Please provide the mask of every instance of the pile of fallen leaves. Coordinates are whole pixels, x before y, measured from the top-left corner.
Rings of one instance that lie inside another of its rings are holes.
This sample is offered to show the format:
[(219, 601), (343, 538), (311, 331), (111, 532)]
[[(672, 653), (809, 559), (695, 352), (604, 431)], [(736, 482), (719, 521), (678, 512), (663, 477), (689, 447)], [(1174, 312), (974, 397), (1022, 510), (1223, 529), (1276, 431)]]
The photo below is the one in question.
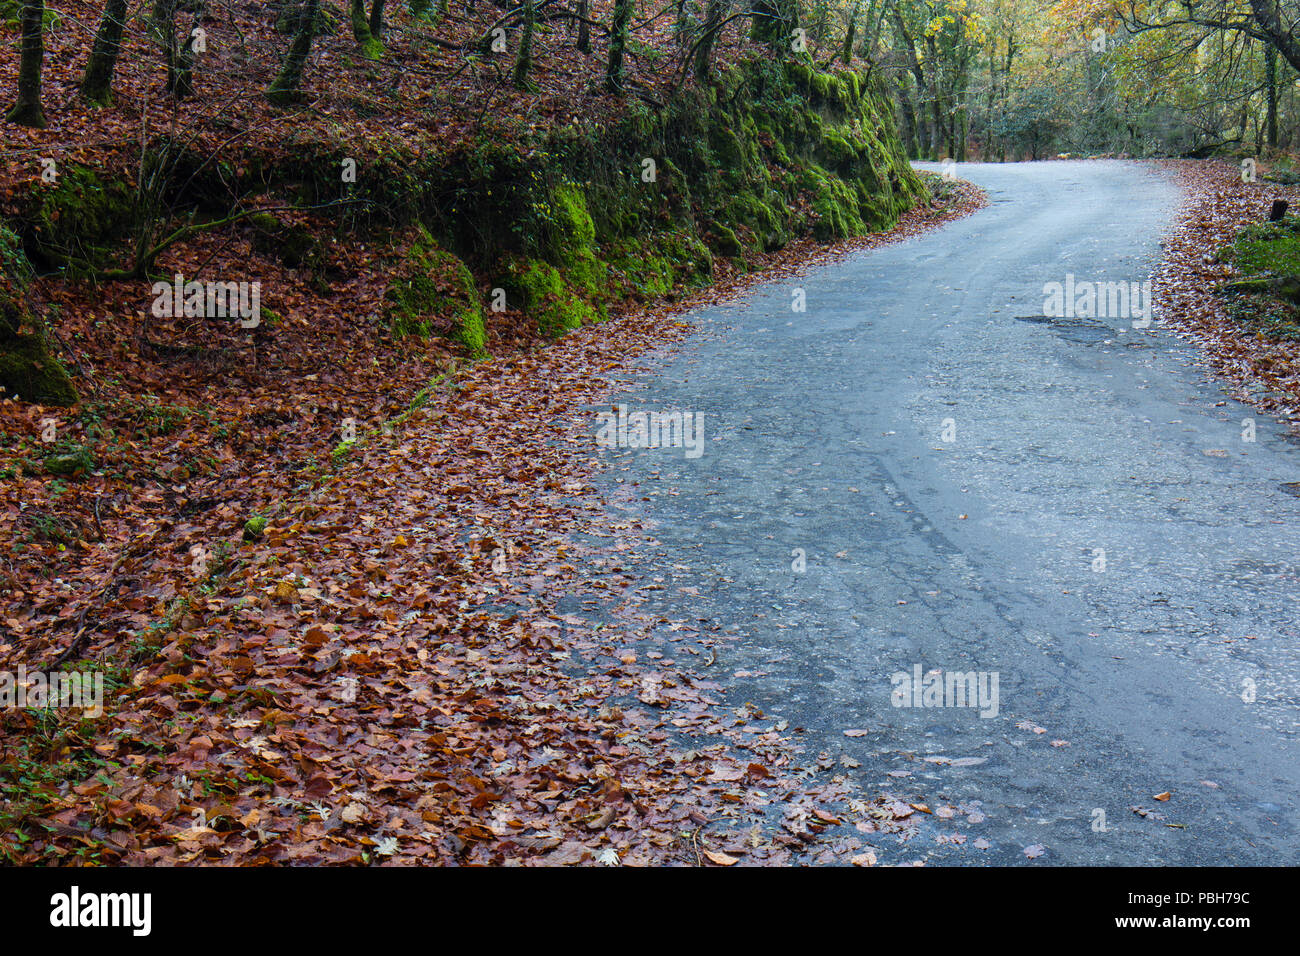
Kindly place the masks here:
[(1264, 167), (1254, 182), (1243, 182), (1241, 167), (1226, 162), (1168, 161), (1159, 165), (1172, 171), (1186, 195), (1174, 229), (1164, 242), (1164, 258), (1153, 279), (1153, 293), (1160, 322), (1199, 346), (1214, 369), (1232, 384), (1236, 397), (1263, 410), (1300, 422), (1300, 341), (1270, 336), (1233, 318), (1228, 310), (1230, 300), (1217, 291), (1223, 283), (1238, 277), (1235, 270), (1216, 256), (1220, 249), (1231, 242), (1243, 227), (1266, 220), (1273, 200), (1284, 199), (1294, 208), (1300, 200), (1300, 188), (1267, 181)]
[[(87, 394), (75, 411), (1, 401), (0, 530), (14, 546), (3, 555), (0, 670), (98, 669), (107, 681), (103, 715), (33, 708), (0, 713), (0, 850), (10, 861), (297, 863), (348, 862), (783, 862), (795, 855), (874, 862), (861, 835), (817, 839), (850, 822), (858, 834), (906, 831), (915, 809), (887, 798), (851, 794), (841, 780), (815, 788), (795, 760), (790, 728), (748, 708), (729, 708), (718, 687), (689, 666), (711, 643), (679, 621), (668, 625), (682, 656), (635, 649), (645, 636), (609, 626), (606, 613), (627, 581), (591, 573), (602, 557), (577, 547), (573, 532), (609, 528), (588, 479), (596, 466), (588, 408), (601, 399), (608, 374), (689, 331), (663, 307), (579, 331), (545, 349), (503, 317), (489, 331), (494, 360), (467, 365), (441, 343), (394, 339), (376, 318), (383, 274), (365, 248), (333, 248), (324, 288), (287, 269), (276, 277), (282, 323), (250, 333), (102, 305), (132, 291), (41, 281), (33, 301), (57, 317), (53, 330)], [(200, 237), (169, 253), (168, 266), (240, 258), (272, 271), (245, 236)], [(857, 244), (895, 241), (978, 205), (978, 193), (967, 189), (953, 205), (915, 210), (892, 232)], [(795, 269), (847, 250), (799, 242), (765, 263), (774, 271)], [(45, 455), (73, 448), (87, 454), (86, 465), (58, 478), (46, 473)], [(746, 279), (733, 275), (697, 300), (735, 292)], [(558, 611), (565, 598), (592, 612)]]

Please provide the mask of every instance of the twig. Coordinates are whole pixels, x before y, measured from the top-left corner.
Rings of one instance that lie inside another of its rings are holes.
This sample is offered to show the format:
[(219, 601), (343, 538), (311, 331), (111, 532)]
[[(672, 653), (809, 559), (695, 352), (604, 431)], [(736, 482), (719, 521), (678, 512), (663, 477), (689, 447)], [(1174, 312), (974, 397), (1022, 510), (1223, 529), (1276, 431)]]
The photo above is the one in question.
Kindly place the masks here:
[[(62, 654), (52, 662), (47, 670), (55, 670), (67, 661), (79, 650), (87, 630), (85, 619), (90, 609), (101, 601), (109, 589), (117, 579), (117, 571), (131, 549), (131, 543), (129, 540), (123, 547), (109, 571), (109, 579), (95, 596), (83, 608), (76, 620), (77, 629), (72, 641)], [(152, 542), (153, 534), (147, 539)]]

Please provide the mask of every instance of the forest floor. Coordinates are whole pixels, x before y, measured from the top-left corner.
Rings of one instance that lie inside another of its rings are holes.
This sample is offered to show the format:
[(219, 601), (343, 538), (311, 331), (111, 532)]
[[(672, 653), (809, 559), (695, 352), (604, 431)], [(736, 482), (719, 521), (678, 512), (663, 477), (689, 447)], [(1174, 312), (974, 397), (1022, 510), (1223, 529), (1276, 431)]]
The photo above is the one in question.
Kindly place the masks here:
[[(518, 335), (492, 335), (493, 359), (468, 365), (438, 346), (412, 353), (408, 342), (349, 326), (332, 307), (353, 295), (346, 281), (320, 297), (305, 294), (273, 337), (198, 349), (158, 350), (156, 337), (202, 338), (200, 329), (123, 328), (104, 314), (95, 290), (66, 283), (43, 286), (90, 395), (71, 413), (3, 400), (3, 529), (15, 546), (5, 555), (1, 661), (7, 669), (97, 669), (109, 689), (101, 717), (33, 708), (5, 712), (0, 770), (6, 855), (13, 861), (176, 862), (681, 862), (786, 861), (795, 852), (828, 860), (863, 856), (859, 836), (816, 839), (851, 798), (866, 831), (892, 827), (915, 811), (886, 797), (806, 788), (789, 731), (752, 714), (718, 712), (712, 686), (635, 652), (638, 637), (556, 612), (562, 594), (618, 604), (618, 575), (592, 577), (574, 531), (609, 527), (590, 491), (591, 412), (609, 373), (687, 332), (671, 302), (579, 331), (550, 346)], [(978, 207), (979, 192), (957, 185), (942, 203), (914, 210), (891, 232), (832, 247), (805, 241), (768, 256), (768, 278), (874, 243), (900, 240)], [(90, 466), (64, 478), (45, 474), (43, 456), (70, 448), (90, 454)], [(684, 653), (706, 654), (709, 642), (679, 621)], [(735, 275), (700, 295), (724, 297), (753, 278)], [(687, 731), (711, 735), (697, 750), (679, 746)], [(641, 707), (608, 703), (631, 687)], [(356, 441), (339, 441), (346, 418), (354, 419)], [(784, 815), (773, 828), (762, 822), (776, 803)]]
[[(1162, 262), (1152, 284), (1160, 323), (1200, 346), (1214, 370), (1233, 385), (1235, 397), (1300, 425), (1300, 308), (1268, 296), (1230, 297), (1218, 292), (1220, 286), (1241, 274), (1221, 253), (1243, 229), (1265, 221), (1275, 198), (1289, 202), (1292, 217), (1300, 210), (1300, 186), (1268, 181), (1268, 168), (1262, 165), (1254, 182), (1244, 182), (1241, 166), (1225, 161), (1168, 160), (1157, 163), (1175, 177), (1185, 196), (1174, 227), (1165, 240)], [(1263, 324), (1263, 316), (1283, 312), (1286, 320)]]

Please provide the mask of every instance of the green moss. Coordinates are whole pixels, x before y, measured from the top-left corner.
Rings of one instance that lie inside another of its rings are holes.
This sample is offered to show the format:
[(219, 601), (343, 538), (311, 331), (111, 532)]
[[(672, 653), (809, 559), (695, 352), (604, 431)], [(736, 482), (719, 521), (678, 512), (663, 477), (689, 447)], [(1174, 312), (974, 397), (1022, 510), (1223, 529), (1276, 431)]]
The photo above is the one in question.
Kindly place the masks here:
[(570, 289), (590, 303), (594, 310), (598, 319), (602, 321), (608, 318), (608, 303), (611, 298), (609, 268), (605, 261), (596, 257), (592, 252), (584, 250), (571, 266), (562, 272), (562, 277)]
[(59, 362), (49, 354), (38, 336), (31, 335), (0, 343), (0, 385), (6, 395), (16, 395), (26, 401), (42, 404), (65, 407), (76, 403), (78, 396), (67, 373)]
[(823, 130), (820, 153), (826, 167), (841, 170), (848, 170), (858, 161), (860, 153), (859, 147), (845, 134), (846, 130), (830, 128)]
[(33, 276), (33, 270), (16, 233), (0, 221), (0, 295), (12, 295), (22, 290)]
[(807, 63), (800, 60), (787, 60), (785, 66), (787, 77), (797, 85), (809, 90), (813, 81), (813, 71)]
[(745, 249), (732, 229), (724, 223), (714, 222), (710, 228), (713, 249), (723, 256), (732, 257), (740, 256)]
[(1219, 256), (1220, 260), (1229, 262), (1245, 275), (1271, 274), (1276, 275), (1300, 275), (1300, 217), (1287, 217), (1278, 223), (1266, 223), (1250, 226), (1240, 232), (1233, 243), (1223, 249)]
[(86, 447), (78, 447), (69, 452), (52, 454), (45, 457), (43, 461), (43, 466), (48, 474), (62, 476), (82, 474), (92, 471), (95, 467), (94, 458)]
[[(738, 193), (725, 208), (725, 217), (728, 223), (734, 227), (743, 227), (753, 236), (755, 244), (768, 251), (784, 246), (789, 239), (783, 218), (775, 209), (761, 198), (750, 192)], [(775, 195), (769, 191), (768, 195)]]
[(366, 4), (357, 0), (352, 0), (350, 7), (350, 16), (353, 34), (355, 39), (362, 51), (362, 55), (369, 60), (379, 60), (383, 58), (384, 52), (384, 46), (380, 39), (374, 36), (370, 30), (366, 10)]
[(674, 290), (675, 276), (672, 267), (666, 259), (652, 255), (645, 255), (623, 261), (624, 273), (628, 279), (635, 294), (642, 297), (653, 298), (668, 296)]
[(555, 336), (599, 319), (601, 314), (593, 305), (573, 290), (555, 266), (540, 260), (528, 260), (513, 267), (509, 282), (523, 308), (532, 314), (539, 330), (545, 334)]
[(838, 83), (834, 76), (821, 72), (814, 72), (811, 77), (811, 88), (814, 95), (817, 99), (824, 102), (837, 99)]
[(255, 515), (246, 520), (243, 530), (243, 540), (250, 542), (259, 540), (263, 535), (268, 523), (268, 519), (263, 516)]
[(713, 273), (713, 259), (706, 245), (695, 234), (683, 230), (665, 235), (660, 238), (660, 244), (666, 258), (672, 266), (676, 274), (690, 283), (704, 283)]
[(46, 264), (71, 268), (76, 271), (91, 270), (106, 260), (108, 244), (128, 232), (135, 218), (131, 192), (125, 184), (115, 181), (104, 181), (99, 173), (89, 167), (69, 165), (62, 167), (56, 185), (34, 185), (34, 207), (23, 217), (25, 230), (30, 236), (35, 255)]
[(439, 320), (450, 320), (449, 337), (463, 344), (474, 354), (481, 353), (486, 343), (486, 331), (481, 305), (472, 275), (462, 260), (438, 246), (426, 230), (420, 227), (415, 241), (397, 269), (385, 292), (387, 318), (396, 334), (426, 336), (439, 327)]
[(816, 165), (810, 165), (804, 172), (800, 182), (801, 187), (809, 194), (815, 218), (812, 225), (814, 236), (823, 241), (842, 239), (863, 234), (868, 230), (859, 211), (857, 194), (846, 182)]
[(852, 110), (862, 97), (862, 87), (858, 75), (851, 71), (844, 71), (837, 74), (843, 85), (844, 97), (842, 103), (847, 110)]
[(728, 126), (720, 123), (710, 130), (709, 141), (718, 165), (725, 171), (737, 173), (744, 171), (748, 164), (748, 158), (746, 150), (737, 134)]
[(674, 290), (676, 273), (671, 262), (665, 257), (643, 248), (640, 243), (627, 243), (612, 259), (610, 264), (622, 286), (621, 292), (626, 296), (638, 298), (666, 297)]
[[(20, 5), (18, 0), (0, 0), (0, 19), (4, 20), (8, 27), (15, 29), (20, 28)], [(43, 30), (48, 31), (55, 29), (59, 26), (63, 19), (62, 15), (47, 6), (43, 12), (42, 21)]]
[(553, 190), (550, 197), (551, 215), (551, 249), (558, 265), (571, 265), (585, 253), (589, 253), (595, 238), (595, 229), (583, 191), (575, 184), (562, 184)]

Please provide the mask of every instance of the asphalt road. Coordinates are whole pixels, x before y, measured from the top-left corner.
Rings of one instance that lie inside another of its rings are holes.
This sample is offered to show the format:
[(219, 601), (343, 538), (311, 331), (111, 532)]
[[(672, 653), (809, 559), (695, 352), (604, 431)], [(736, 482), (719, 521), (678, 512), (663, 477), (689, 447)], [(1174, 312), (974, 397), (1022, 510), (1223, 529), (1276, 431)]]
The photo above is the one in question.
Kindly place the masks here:
[[(915, 240), (863, 253), (795, 280), (758, 285), (741, 303), (696, 312), (701, 333), (624, 396), (631, 410), (688, 410), (704, 414), (704, 454), (693, 459), (676, 449), (610, 451), (618, 462), (605, 481), (640, 482), (628, 506), (653, 524), (658, 544), (638, 571), (667, 579), (657, 598), (666, 613), (689, 613), (733, 637), (714, 668), (732, 701), (750, 701), (803, 727), (808, 751), (849, 757), (856, 784), (963, 809), (900, 846), (881, 838), (882, 861), (917, 859), (958, 865), (1028, 863), (1025, 847), (1042, 846), (1038, 864), (1295, 864), (1299, 845), (1295, 799), (1300, 787), (1300, 499), (1282, 486), (1300, 480), (1300, 447), (1270, 418), (1229, 400), (1189, 348), (1158, 328), (1133, 330), (1130, 317), (1048, 319), (1044, 315), (1045, 283), (1147, 279), (1179, 199), (1176, 187), (1140, 165), (1112, 161), (962, 166), (958, 174), (988, 189), (991, 207)], [(930, 671), (997, 676), (997, 706), (895, 706), (893, 674)], [(1243, 419), (1254, 419), (1255, 441), (1243, 441)], [(806, 312), (793, 311), (796, 286), (806, 295)]]

